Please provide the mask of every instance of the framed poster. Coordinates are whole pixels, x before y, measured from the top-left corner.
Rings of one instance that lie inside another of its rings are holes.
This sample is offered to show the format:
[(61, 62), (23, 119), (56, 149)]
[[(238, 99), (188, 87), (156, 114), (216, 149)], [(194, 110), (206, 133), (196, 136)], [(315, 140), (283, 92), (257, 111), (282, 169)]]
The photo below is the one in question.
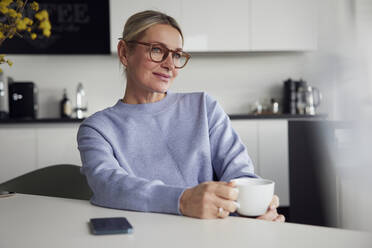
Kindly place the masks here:
[[(6, 40), (0, 47), (0, 53), (13, 54), (110, 54), (110, 38), (109, 15), (109, 0), (101, 0), (97, 1), (87, 0), (36, 0), (39, 4), (40, 10), (45, 9), (48, 11), (50, 21), (52, 26), (50, 38), (39, 35), (33, 41), (27, 34), (22, 38), (15, 36), (11, 39)], [(31, 16), (36, 12), (25, 9), (25, 16)]]

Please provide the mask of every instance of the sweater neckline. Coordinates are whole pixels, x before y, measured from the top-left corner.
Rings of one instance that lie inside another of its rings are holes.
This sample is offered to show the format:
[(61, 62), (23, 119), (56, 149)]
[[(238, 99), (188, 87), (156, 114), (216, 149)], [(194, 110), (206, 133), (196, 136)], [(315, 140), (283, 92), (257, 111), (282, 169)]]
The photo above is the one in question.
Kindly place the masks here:
[(173, 93), (168, 91), (165, 97), (159, 101), (151, 103), (137, 104), (130, 104), (122, 102), (122, 99), (119, 99), (115, 105), (112, 107), (115, 109), (121, 111), (119, 112), (124, 112), (127, 114), (131, 114), (142, 115), (140, 114), (154, 115), (165, 110), (171, 105), (172, 105), (176, 102), (178, 98), (178, 94), (177, 93)]

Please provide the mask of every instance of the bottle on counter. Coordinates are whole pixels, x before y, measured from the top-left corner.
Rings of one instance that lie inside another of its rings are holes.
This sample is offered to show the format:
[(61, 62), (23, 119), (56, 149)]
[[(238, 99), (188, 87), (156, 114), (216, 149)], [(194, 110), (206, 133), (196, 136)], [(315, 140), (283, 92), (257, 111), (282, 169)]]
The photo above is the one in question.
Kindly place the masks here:
[(76, 106), (75, 110), (76, 114), (76, 118), (81, 119), (85, 118), (85, 115), (87, 111), (87, 105), (88, 105), (87, 101), (87, 97), (82, 83), (80, 82), (79, 82), (77, 87), (76, 96)]
[(277, 101), (273, 98), (271, 98), (271, 110), (272, 114), (278, 114), (279, 112), (279, 105), (278, 101)]
[(65, 88), (63, 91), (63, 97), (60, 103), (60, 117), (63, 118), (71, 118), (72, 111), (72, 107), (71, 102), (67, 95), (67, 91)]
[(251, 106), (251, 110), (250, 113), (253, 114), (262, 114), (263, 110), (263, 106), (260, 100), (257, 99)]

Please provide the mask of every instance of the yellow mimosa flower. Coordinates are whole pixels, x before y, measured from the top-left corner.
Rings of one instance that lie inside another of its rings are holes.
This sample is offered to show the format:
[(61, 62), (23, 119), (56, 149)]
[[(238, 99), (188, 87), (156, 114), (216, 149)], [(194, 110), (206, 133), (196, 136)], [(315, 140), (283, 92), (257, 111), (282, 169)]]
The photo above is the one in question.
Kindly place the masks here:
[(10, 17), (15, 18), (17, 17), (17, 12), (13, 9), (9, 9), (8, 14)]
[(6, 2), (4, 3), (8, 6), (14, 1), (12, 0), (3, 0), (1, 1)]
[(48, 19), (49, 17), (48, 12), (45, 10), (41, 10), (43, 11), (40, 11), (35, 14), (35, 18), (41, 21), (45, 19)]
[(6, 61), (9, 66), (12, 66), (13, 64), (13, 62), (12, 61), (8, 59), (7, 61)]
[(26, 30), (27, 26), (26, 23), (27, 22), (21, 19), (18, 19), (16, 22), (16, 26), (17, 30), (21, 31)]
[(39, 29), (44, 29), (42, 30), (48, 29), (50, 30), (51, 29), (51, 25), (49, 21), (47, 20), (43, 21), (39, 24)]
[(0, 7), (0, 12), (4, 14), (7, 14), (9, 10), (7, 7), (1, 6)]
[[(34, 40), (39, 36), (32, 30), (36, 28), (40, 29), (44, 37), (49, 37), (51, 34), (51, 26), (48, 12), (45, 10), (40, 10), (38, 3), (34, 1), (30, 4), (28, 0), (0, 0), (0, 46), (7, 39), (12, 39), (16, 34), (21, 37), (24, 37), (22, 33), (28, 32), (32, 40)], [(6, 59), (4, 54), (0, 54), (0, 64), (6, 63), (11, 67), (13, 64), (12, 60)], [(29, 18), (24, 16), (24, 11), (29, 11), (35, 11), (36, 13), (33, 17)], [(2, 70), (0, 67), (0, 73)]]
[(20, 0), (17, 0), (17, 3), (16, 3), (19, 8), (22, 8), (24, 4), (24, 2)]
[(43, 35), (47, 37), (50, 37), (51, 33), (51, 31), (47, 29), (44, 29), (43, 31)]
[(38, 11), (39, 9), (39, 4), (36, 2), (32, 2), (30, 5), (31, 9), (35, 11)]
[(27, 25), (32, 25), (33, 23), (33, 22), (30, 18), (26, 17), (23, 19)]
[(1, 0), (1, 4), (7, 7), (8, 6), (14, 1), (12, 0)]

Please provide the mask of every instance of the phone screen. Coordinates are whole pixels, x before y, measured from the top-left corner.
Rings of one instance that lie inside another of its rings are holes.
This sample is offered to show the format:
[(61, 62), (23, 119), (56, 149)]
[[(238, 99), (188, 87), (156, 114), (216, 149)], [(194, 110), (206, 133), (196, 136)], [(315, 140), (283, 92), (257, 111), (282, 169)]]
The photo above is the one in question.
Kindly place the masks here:
[(93, 234), (97, 235), (112, 234), (127, 233), (131, 233), (133, 232), (133, 228), (126, 218), (122, 217), (115, 217), (113, 218), (94, 218), (90, 219), (91, 230)]

